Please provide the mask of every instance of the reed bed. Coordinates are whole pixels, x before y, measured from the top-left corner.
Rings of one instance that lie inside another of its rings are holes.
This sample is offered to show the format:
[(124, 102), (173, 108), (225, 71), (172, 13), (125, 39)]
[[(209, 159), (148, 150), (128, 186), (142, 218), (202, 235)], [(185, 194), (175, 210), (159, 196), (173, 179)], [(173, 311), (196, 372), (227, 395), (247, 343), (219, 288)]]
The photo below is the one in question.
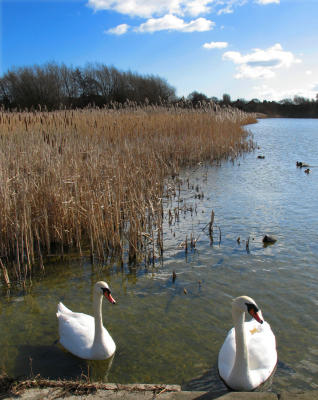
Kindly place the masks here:
[(176, 176), (182, 167), (204, 161), (213, 163), (235, 157), (245, 151), (249, 151), (253, 145), (246, 131), (242, 128), (243, 124), (255, 122), (255, 117), (232, 109), (222, 109), (215, 111), (211, 106), (200, 109), (190, 109), (155, 107), (132, 107), (116, 110), (92, 109), (49, 112), (0, 112), (0, 268), (2, 280), (8, 284), (12, 281), (23, 281), (31, 275), (34, 264), (44, 268), (46, 256), (52, 254), (62, 254), (74, 246), (81, 255), (87, 252), (105, 262), (110, 256), (125, 262), (138, 262), (143, 259), (147, 262), (154, 262), (155, 256), (163, 252), (162, 234), (163, 198), (170, 194), (166, 191), (165, 178)]

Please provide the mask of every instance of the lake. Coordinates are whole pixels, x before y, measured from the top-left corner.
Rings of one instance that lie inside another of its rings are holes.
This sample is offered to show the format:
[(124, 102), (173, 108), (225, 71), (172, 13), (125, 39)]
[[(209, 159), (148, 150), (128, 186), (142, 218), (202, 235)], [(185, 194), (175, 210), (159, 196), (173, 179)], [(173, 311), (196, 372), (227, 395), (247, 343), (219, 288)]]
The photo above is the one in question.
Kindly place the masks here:
[[(255, 300), (276, 336), (279, 362), (271, 390), (318, 389), (318, 180), (318, 119), (262, 119), (256, 124), (246, 127), (253, 135), (258, 148), (233, 162), (225, 162), (220, 166), (209, 167), (202, 165), (184, 171), (180, 177), (184, 183), (179, 199), (167, 200), (165, 206), (164, 247), (163, 259), (153, 267), (131, 267), (119, 264), (100, 266), (91, 264), (88, 259), (69, 258), (66, 262), (56, 262), (46, 268), (46, 274), (33, 279), (32, 285), (25, 290), (0, 288), (0, 367), (4, 367), (8, 374), (16, 376), (40, 373), (44, 377), (76, 378), (83, 374), (95, 379), (123, 383), (176, 383), (190, 389), (209, 389), (221, 394), (225, 389), (217, 375), (217, 356), (228, 330), (232, 327), (231, 298), (246, 294)], [(97, 280), (107, 280), (118, 303), (115, 307), (104, 301), (103, 308), (104, 323), (117, 344), (117, 350), (111, 362), (87, 362), (74, 357), (57, 344), (58, 328), (55, 314), (57, 303), (61, 301), (74, 311), (92, 313), (92, 287)], [(207, 227), (213, 209), (215, 215), (213, 240), (211, 244)], [(264, 247), (262, 239), (265, 234), (275, 236), (277, 243)], [(296, 160), (310, 164), (311, 173), (305, 175), (304, 168), (296, 168)], [(195, 248), (189, 247), (186, 253), (183, 242), (191, 237), (196, 241)], [(169, 208), (173, 216), (177, 207), (180, 211), (178, 220), (168, 218)], [(176, 281), (172, 281), (173, 270), (176, 274)]]

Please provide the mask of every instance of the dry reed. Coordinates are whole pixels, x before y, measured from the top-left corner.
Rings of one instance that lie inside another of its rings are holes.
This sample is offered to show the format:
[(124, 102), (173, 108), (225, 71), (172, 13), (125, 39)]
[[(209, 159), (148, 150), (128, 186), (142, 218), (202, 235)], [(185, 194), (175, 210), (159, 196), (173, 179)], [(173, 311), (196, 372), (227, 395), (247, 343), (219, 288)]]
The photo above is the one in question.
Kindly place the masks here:
[[(120, 391), (125, 392), (137, 392), (141, 393), (149, 392), (153, 392), (154, 396), (164, 392), (176, 392), (180, 391), (180, 386), (176, 385), (154, 384), (119, 384), (111, 383), (93, 382), (87, 377), (83, 375), (79, 380), (52, 380), (44, 378), (38, 375), (28, 378), (15, 378), (9, 377), (6, 373), (2, 372), (0, 375), (0, 394), (1, 398), (5, 398), (9, 396), (21, 396), (26, 390), (33, 389), (44, 389), (53, 388), (55, 396), (49, 398), (61, 398), (70, 396), (71, 394), (85, 397), (98, 391), (109, 391), (116, 392)], [(39, 391), (37, 398), (44, 398), (48, 393), (43, 394)]]
[(38, 264), (43, 268), (45, 256), (54, 253), (64, 254), (65, 250), (76, 247), (81, 255), (89, 249), (91, 256), (105, 261), (108, 257), (119, 257), (123, 260), (127, 253), (129, 262), (138, 262), (142, 255), (153, 262), (156, 254), (161, 254), (163, 250), (162, 226), (163, 212), (162, 200), (165, 194), (165, 177), (177, 175), (181, 167), (195, 164), (201, 161), (212, 162), (233, 158), (252, 147), (252, 143), (241, 125), (255, 121), (254, 117), (232, 109), (214, 110), (210, 106), (200, 110), (186, 110), (175, 108), (151, 107), (131, 108), (116, 110), (89, 109), (72, 111), (40, 112), (0, 112), (0, 268), (2, 280), (9, 284), (11, 280), (24, 281), (31, 273), (33, 265)]

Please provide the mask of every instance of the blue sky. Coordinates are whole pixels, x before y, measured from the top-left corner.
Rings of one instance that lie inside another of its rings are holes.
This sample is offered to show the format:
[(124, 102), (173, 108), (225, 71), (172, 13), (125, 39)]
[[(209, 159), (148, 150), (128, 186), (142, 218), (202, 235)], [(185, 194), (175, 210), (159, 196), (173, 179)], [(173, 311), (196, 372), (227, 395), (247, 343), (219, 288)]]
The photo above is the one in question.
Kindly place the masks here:
[(254, 98), (278, 100), (296, 95), (315, 98), (318, 90), (318, 0), (0, 0), (1, 14), (1, 74), (15, 67), (46, 63), (50, 61), (76, 66), (97, 62), (115, 66), (120, 70), (157, 75), (166, 79), (176, 89), (179, 96), (186, 96), (195, 90), (219, 98), (226, 92), (233, 99), (241, 98), (250, 99)]

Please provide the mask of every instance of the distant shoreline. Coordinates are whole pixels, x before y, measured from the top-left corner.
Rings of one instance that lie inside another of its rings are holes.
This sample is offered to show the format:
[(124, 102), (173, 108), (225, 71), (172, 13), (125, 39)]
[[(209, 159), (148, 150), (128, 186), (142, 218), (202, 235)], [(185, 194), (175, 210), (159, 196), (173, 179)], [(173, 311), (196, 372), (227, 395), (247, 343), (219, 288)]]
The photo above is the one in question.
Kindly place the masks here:
[(256, 117), (258, 119), (275, 118), (281, 118), (298, 119), (318, 119), (318, 115), (317, 117), (297, 116), (286, 116), (277, 114), (273, 115), (266, 114), (262, 113), (253, 113)]

